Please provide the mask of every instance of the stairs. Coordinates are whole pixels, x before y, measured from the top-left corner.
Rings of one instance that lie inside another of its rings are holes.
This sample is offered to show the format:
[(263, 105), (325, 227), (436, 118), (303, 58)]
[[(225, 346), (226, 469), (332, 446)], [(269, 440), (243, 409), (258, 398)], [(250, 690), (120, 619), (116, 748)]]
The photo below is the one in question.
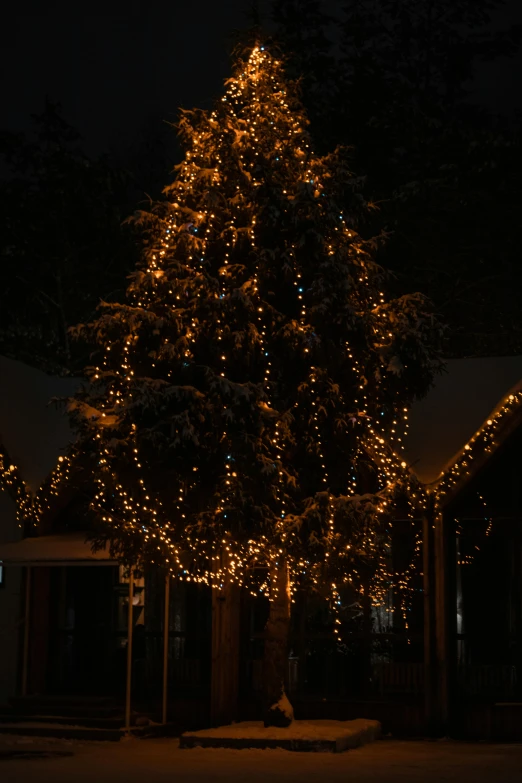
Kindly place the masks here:
[[(109, 697), (33, 696), (13, 698), (7, 706), (0, 708), (0, 733), (5, 733), (32, 736), (82, 740), (117, 741), (124, 735), (124, 716), (122, 708)], [(132, 727), (131, 732), (136, 735), (150, 733), (150, 727), (146, 725), (135, 725), (149, 723), (147, 719), (134, 712), (131, 716)]]

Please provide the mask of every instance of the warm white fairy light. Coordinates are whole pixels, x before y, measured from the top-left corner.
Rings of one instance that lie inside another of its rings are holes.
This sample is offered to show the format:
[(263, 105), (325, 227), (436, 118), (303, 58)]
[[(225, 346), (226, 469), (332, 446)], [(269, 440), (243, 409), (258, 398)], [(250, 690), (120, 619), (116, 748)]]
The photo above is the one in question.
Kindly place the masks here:
[(499, 430), (507, 418), (511, 416), (520, 406), (522, 402), (522, 391), (516, 390), (508, 394), (485, 422), (465, 445), (452, 464), (446, 468), (431, 490), (434, 495), (437, 506), (444, 504), (445, 498), (460, 481), (471, 475), (473, 468), (473, 463), (477, 456), (492, 453), (498, 444), (497, 438)]
[(70, 459), (65, 456), (60, 456), (55, 467), (51, 473), (37, 490), (33, 492), (23, 479), (19, 469), (9, 460), (6, 452), (0, 447), (0, 490), (4, 489), (13, 499), (15, 506), (16, 521), (20, 529), (32, 529), (37, 528), (42, 517), (52, 507), (53, 497), (58, 496), (63, 486), (68, 484), (70, 480)]

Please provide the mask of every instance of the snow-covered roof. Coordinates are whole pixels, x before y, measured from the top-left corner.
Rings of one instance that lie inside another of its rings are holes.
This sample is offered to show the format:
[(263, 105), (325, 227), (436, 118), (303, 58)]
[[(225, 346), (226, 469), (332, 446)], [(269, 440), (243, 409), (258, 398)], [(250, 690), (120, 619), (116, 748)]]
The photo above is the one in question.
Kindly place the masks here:
[(36, 491), (55, 466), (59, 457), (73, 437), (66, 417), (59, 408), (49, 403), (52, 398), (71, 395), (79, 384), (78, 379), (53, 377), (20, 362), (0, 356), (0, 443), (7, 451), (13, 463), (17, 465), (24, 480), (31, 490)]
[(510, 391), (522, 381), (522, 356), (508, 357), (492, 357), (451, 360), (447, 361), (447, 372), (437, 378), (434, 386), (424, 399), (414, 404), (409, 416), (410, 426), (405, 448), (406, 457), (414, 472), (422, 482), (428, 484), (436, 481), (479, 429)]
[(15, 542), (0, 544), (0, 562), (16, 565), (97, 565), (111, 565), (115, 563), (111, 558), (108, 551), (104, 549), (92, 553), (91, 544), (85, 540), (86, 534), (81, 532), (66, 534), (31, 537)]
[[(508, 392), (522, 380), (522, 356), (448, 360), (447, 372), (437, 378), (434, 386), (423, 400), (414, 403), (409, 417), (410, 425), (405, 445), (406, 458), (421, 481), (428, 484), (437, 480), (456, 454), (460, 452)], [(7, 450), (12, 460), (19, 468), (24, 479), (34, 492), (54, 468), (58, 457), (73, 437), (67, 418), (57, 407), (49, 404), (51, 398), (71, 395), (79, 384), (78, 379), (53, 377), (19, 362), (0, 356), (0, 442)]]

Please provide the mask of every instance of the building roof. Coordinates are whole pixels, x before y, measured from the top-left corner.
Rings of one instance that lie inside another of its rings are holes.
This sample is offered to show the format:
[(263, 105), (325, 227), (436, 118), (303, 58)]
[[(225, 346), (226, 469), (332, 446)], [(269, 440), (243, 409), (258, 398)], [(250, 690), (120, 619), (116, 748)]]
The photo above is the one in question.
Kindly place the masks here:
[(518, 390), (522, 377), (522, 356), (508, 357), (492, 357), (449, 360), (447, 364), (447, 372), (438, 378), (427, 396), (413, 405), (409, 418), (410, 426), (405, 445), (406, 458), (417, 476), (423, 483), (430, 484), (436, 481), (454, 465), (457, 458), (467, 444), (513, 390)]
[(34, 493), (38, 489), (56, 465), (58, 457), (66, 448), (73, 436), (66, 416), (54, 405), (49, 403), (53, 397), (62, 397), (70, 395), (78, 388), (79, 383), (78, 379), (53, 377), (23, 363), (0, 356), (0, 443), (7, 451), (12, 461), (18, 468), (25, 482)]
[[(423, 400), (414, 403), (409, 417), (410, 425), (405, 444), (405, 456), (418, 478), (425, 484), (433, 484), (455, 464), (456, 457), (513, 388), (517, 388), (522, 379), (522, 356), (459, 359), (447, 361), (447, 371), (436, 379), (434, 386)], [(31, 490), (36, 491), (56, 465), (58, 457), (66, 448), (73, 436), (66, 416), (55, 406), (49, 404), (51, 398), (71, 395), (81, 382), (77, 379), (53, 377), (19, 362), (0, 356), (0, 440)]]
[(30, 566), (73, 565), (77, 566), (88, 565), (115, 565), (116, 561), (110, 557), (109, 552), (105, 549), (93, 552), (91, 543), (87, 541), (85, 532), (53, 535), (30, 537), (15, 542), (0, 544), (0, 562), (11, 565)]

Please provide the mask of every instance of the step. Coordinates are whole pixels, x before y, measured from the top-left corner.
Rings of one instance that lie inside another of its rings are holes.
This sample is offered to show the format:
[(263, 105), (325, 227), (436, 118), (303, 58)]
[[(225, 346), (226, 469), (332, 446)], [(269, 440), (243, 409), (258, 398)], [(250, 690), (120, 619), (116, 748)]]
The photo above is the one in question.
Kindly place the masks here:
[(117, 729), (121, 728), (124, 722), (124, 718), (121, 714), (117, 716), (111, 717), (76, 716), (37, 714), (20, 714), (17, 712), (0, 713), (0, 725), (8, 723), (43, 723), (51, 725), (66, 725), (79, 726), (88, 728)]
[(74, 705), (83, 704), (87, 706), (98, 706), (102, 705), (109, 706), (114, 706), (115, 701), (114, 697), (106, 696), (73, 695), (65, 694), (33, 694), (24, 696), (15, 696), (10, 699), (10, 703), (14, 705), (19, 703), (60, 704), (64, 704)]
[(125, 732), (121, 729), (109, 729), (91, 728), (78, 726), (54, 724), (27, 721), (26, 722), (0, 723), (0, 734), (11, 734), (34, 737), (96, 741), (119, 741)]
[(20, 749), (10, 748), (6, 750), (0, 750), (0, 761), (4, 760), (8, 761), (12, 760), (41, 759), (69, 757), (74, 756), (74, 752), (69, 750), (41, 749), (24, 748)]
[[(63, 724), (53, 724), (43, 721), (30, 721), (0, 723), (0, 734), (8, 734), (34, 737), (94, 741), (119, 741), (126, 733), (125, 728), (105, 728), (78, 726)], [(179, 736), (179, 728), (174, 724), (153, 724), (148, 726), (132, 727), (129, 733), (136, 737), (170, 737)]]
[(62, 701), (26, 698), (27, 699), (17, 698), (10, 701), (10, 709), (14, 714), (29, 715), (40, 715), (97, 718), (104, 718), (117, 717), (122, 714), (122, 707), (111, 703), (75, 702), (66, 700)]

